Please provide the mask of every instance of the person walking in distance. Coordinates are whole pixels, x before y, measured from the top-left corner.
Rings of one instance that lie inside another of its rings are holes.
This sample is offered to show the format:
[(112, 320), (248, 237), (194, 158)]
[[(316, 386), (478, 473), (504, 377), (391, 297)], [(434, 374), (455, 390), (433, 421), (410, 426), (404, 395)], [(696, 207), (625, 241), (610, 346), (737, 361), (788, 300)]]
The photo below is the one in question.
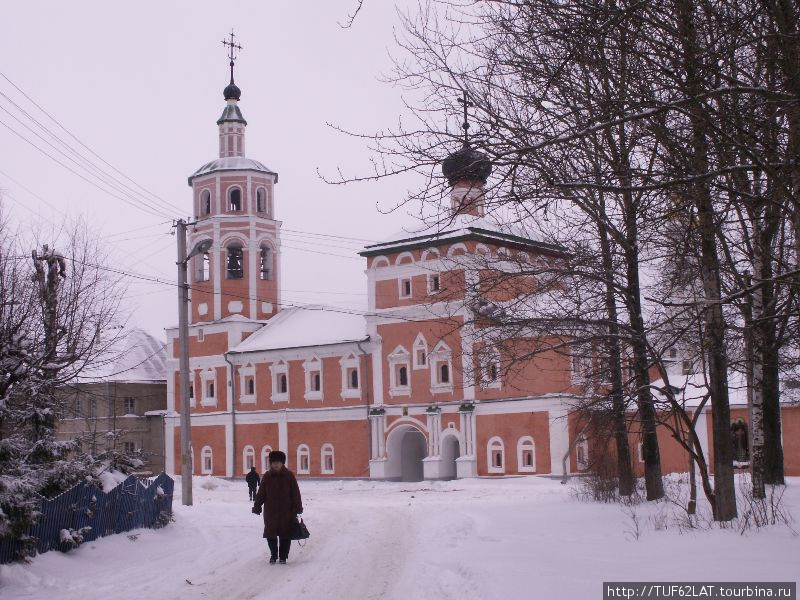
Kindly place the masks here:
[(253, 501), (255, 498), (260, 478), (260, 476), (253, 465), (251, 469), (246, 476), (246, 481), (248, 486), (249, 492), (249, 500)]
[(303, 510), (300, 492), (295, 475), (285, 467), (286, 455), (280, 451), (271, 451), (269, 455), (270, 468), (262, 477), (252, 510), (253, 514), (261, 514), (263, 506), (264, 522), (264, 530), (263, 537), (267, 539), (270, 552), (269, 564), (286, 564), (291, 544), (290, 534), (292, 525), (298, 514), (302, 514)]

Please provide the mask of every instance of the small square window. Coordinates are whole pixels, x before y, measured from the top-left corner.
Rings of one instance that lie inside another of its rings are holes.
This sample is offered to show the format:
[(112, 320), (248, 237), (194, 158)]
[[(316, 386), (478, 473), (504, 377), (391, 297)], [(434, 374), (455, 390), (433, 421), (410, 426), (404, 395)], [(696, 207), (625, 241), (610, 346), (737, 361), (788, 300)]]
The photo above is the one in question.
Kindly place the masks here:
[(687, 375), (691, 373), (692, 367), (692, 361), (688, 359), (684, 359), (682, 363), (682, 374)]
[(136, 452), (136, 447), (135, 442), (124, 442), (124, 452), (127, 454), (132, 454)]
[(409, 278), (401, 279), (400, 284), (400, 297), (406, 298), (411, 297), (412, 292), (411, 281), (410, 277)]
[(433, 275), (430, 275), (428, 281), (428, 290), (430, 294), (438, 293), (441, 289), (440, 282), (440, 276), (437, 274)]

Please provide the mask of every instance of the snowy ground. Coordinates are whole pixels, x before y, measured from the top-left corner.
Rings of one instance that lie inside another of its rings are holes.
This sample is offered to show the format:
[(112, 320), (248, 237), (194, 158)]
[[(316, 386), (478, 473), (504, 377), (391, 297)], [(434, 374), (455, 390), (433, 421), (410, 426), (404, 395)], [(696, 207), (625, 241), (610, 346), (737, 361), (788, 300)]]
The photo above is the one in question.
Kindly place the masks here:
[[(785, 524), (743, 534), (733, 530), (683, 531), (676, 526), (669, 503), (641, 505), (629, 510), (618, 505), (580, 502), (570, 488), (550, 479), (530, 477), (498, 480), (476, 479), (447, 482), (393, 483), (362, 481), (301, 481), (306, 520), (312, 535), (303, 549), (293, 544), (288, 566), (269, 566), (260, 517), (251, 514), (244, 482), (195, 479), (193, 507), (184, 507), (175, 497), (175, 522), (160, 531), (142, 530), (97, 540), (67, 554), (52, 552), (37, 557), (29, 564), (0, 566), (0, 597), (11, 599), (200, 599), (459, 599), (602, 599), (602, 581), (797, 581), (800, 576), (800, 538)], [(800, 479), (790, 479), (783, 501), (794, 514), (800, 516)]]

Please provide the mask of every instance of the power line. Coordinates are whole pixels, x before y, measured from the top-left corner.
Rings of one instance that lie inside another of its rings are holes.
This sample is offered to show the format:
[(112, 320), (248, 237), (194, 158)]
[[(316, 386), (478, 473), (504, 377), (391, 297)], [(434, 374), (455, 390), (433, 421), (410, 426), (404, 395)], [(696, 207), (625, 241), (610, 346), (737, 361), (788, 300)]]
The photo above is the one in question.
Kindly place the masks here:
[[(141, 185), (107, 161), (88, 146), (62, 124), (5, 75), (0, 71), (0, 75), (10, 84), (23, 96), (67, 134), (84, 148), (114, 171), (126, 179), (147, 194), (162, 203), (171, 204), (171, 203)], [(174, 207), (178, 207), (173, 204)]]

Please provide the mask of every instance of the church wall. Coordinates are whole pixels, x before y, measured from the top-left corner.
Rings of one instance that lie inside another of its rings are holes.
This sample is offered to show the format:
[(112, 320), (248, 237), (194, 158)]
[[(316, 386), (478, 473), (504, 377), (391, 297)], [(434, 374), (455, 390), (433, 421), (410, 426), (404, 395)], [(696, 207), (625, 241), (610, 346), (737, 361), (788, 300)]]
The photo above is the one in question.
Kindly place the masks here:
[[(330, 422), (316, 421), (288, 422), (288, 446), (291, 469), (301, 477), (327, 477), (331, 478), (350, 477), (369, 477), (368, 458), (369, 454), (368, 437), (368, 423), (365, 409), (363, 420), (340, 421)], [(332, 444), (334, 448), (334, 474), (322, 474), (321, 452), (323, 444)], [(310, 474), (298, 473), (297, 449), (302, 443), (309, 447)]]
[(249, 445), (253, 447), (255, 454), (255, 467), (262, 475), (264, 470), (262, 463), (262, 450), (264, 446), (268, 446), (273, 450), (278, 450), (279, 444), (278, 423), (239, 424), (236, 425), (236, 448), (234, 458), (234, 472), (235, 476), (240, 476), (247, 472), (244, 467), (244, 448)]
[[(201, 425), (193, 422), (191, 429), (191, 446), (194, 454), (193, 471), (194, 475), (202, 475), (201, 455), (203, 447), (208, 446), (212, 449), (212, 470), (211, 475), (221, 477), (226, 476), (226, 437), (224, 425)], [(181, 470), (180, 426), (176, 426), (174, 431), (175, 473), (179, 475)]]
[[(477, 457), (478, 475), (511, 475), (520, 473), (517, 454), (517, 447), (519, 439), (525, 436), (531, 436), (535, 444), (535, 461), (537, 474), (543, 474), (550, 473), (550, 440), (548, 412), (544, 411), (531, 412), (510, 413), (502, 414), (476, 415), (476, 441), (475, 450)], [(504, 448), (505, 468), (504, 473), (496, 473), (490, 472), (488, 462), (488, 446), (489, 440), (494, 437), (502, 438)]]

